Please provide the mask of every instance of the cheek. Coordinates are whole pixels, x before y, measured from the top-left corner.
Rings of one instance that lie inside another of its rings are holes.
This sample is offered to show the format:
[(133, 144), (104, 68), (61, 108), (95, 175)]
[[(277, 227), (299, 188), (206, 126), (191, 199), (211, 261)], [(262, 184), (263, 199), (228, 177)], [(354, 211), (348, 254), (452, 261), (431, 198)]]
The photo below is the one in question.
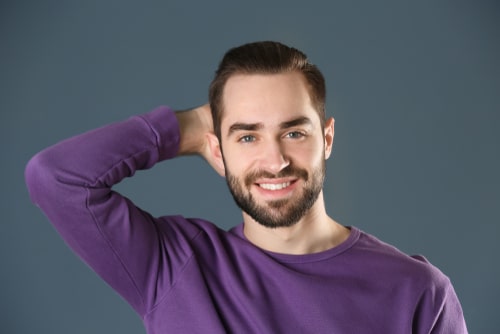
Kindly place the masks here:
[(324, 146), (322, 141), (315, 141), (314, 143), (310, 143), (310, 145), (299, 146), (291, 148), (291, 153), (290, 157), (295, 161), (299, 162), (304, 165), (314, 164), (324, 159)]
[(251, 165), (251, 161), (252, 154), (248, 154), (248, 152), (243, 152), (240, 150), (236, 150), (231, 147), (225, 147), (223, 153), (224, 164), (226, 169), (234, 176), (238, 176), (248, 168), (248, 165)]

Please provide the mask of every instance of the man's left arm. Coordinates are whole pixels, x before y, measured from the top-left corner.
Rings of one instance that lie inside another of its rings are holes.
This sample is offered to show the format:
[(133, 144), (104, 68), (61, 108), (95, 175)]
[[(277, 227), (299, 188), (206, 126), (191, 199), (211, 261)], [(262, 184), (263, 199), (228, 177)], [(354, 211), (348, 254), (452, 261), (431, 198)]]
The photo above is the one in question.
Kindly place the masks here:
[(413, 329), (413, 333), (424, 334), (466, 334), (468, 333), (461, 305), (454, 289), (448, 278), (444, 276), (444, 282), (439, 282), (442, 284), (436, 284), (425, 291), (421, 298), (415, 314)]

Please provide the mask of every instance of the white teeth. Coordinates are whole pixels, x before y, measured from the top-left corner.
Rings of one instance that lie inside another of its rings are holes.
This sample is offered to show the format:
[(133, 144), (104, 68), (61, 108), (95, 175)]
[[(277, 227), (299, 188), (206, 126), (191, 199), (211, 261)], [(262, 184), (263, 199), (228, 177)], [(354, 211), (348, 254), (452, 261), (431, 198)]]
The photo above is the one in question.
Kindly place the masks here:
[(279, 190), (287, 187), (292, 183), (288, 182), (284, 182), (286, 183), (274, 184), (259, 184), (259, 186), (267, 190)]

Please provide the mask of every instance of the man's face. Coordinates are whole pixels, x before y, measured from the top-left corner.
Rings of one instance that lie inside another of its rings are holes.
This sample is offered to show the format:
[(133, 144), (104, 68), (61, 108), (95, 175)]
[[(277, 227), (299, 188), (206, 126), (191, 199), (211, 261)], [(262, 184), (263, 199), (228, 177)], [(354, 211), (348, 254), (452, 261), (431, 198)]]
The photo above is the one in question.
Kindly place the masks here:
[[(256, 74), (248, 75), (235, 75), (227, 81), (223, 95), (224, 113), (221, 125), (221, 141), (226, 179), (233, 197), (242, 210), (257, 222), (268, 227), (284, 227), (293, 225), (306, 215), (314, 204), (322, 190), (325, 173), (325, 156), (330, 153), (331, 141), (325, 140), (318, 115), (311, 103), (305, 80), (301, 73), (288, 73), (265, 75)], [(331, 136), (333, 140), (333, 124)]]

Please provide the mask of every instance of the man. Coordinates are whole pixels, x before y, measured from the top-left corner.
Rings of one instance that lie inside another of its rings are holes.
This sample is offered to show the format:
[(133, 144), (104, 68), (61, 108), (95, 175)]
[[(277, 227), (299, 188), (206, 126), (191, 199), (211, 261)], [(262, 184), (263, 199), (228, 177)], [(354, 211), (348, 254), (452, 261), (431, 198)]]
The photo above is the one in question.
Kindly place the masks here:
[[(210, 105), (175, 113), (167, 107), (66, 140), (36, 155), (28, 164), (26, 178), (33, 201), (40, 206), (72, 249), (129, 302), (142, 318), (149, 333), (467, 333), (461, 307), (449, 279), (421, 257), (410, 257), (354, 227), (344, 227), (328, 216), (325, 210), (322, 188), (325, 174), (325, 160), (331, 155), (334, 133), (334, 121), (325, 117), (325, 86), (323, 76), (301, 51), (274, 42), (258, 42), (232, 49), (225, 55), (210, 87)], [(172, 216), (154, 218), (111, 189), (113, 185), (138, 170), (149, 168), (160, 161), (188, 154), (200, 154), (226, 179), (231, 193), (243, 212), (243, 223), (227, 232), (204, 220)]]

